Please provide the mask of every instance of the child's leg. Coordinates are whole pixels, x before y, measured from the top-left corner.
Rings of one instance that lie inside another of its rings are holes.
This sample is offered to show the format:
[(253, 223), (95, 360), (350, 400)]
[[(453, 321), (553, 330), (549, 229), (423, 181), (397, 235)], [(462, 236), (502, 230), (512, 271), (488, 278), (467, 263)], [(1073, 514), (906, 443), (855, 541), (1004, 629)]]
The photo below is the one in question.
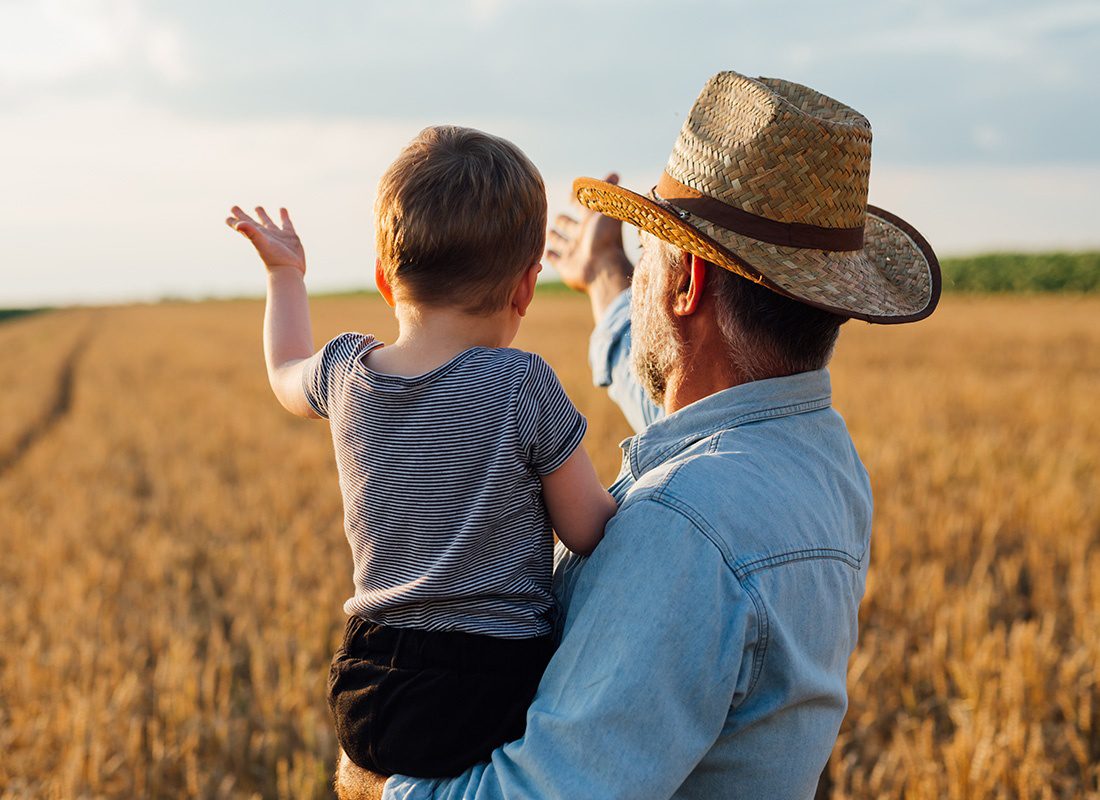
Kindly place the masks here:
[(329, 700), (341, 745), (353, 763), (376, 772), (427, 777), (442, 777), (456, 774), (486, 759), (495, 747), (524, 735), (526, 711), (554, 647), (551, 638), (508, 640), (455, 632), (433, 632), (390, 628), (354, 618), (349, 623), (344, 645), (333, 660), (329, 683)]

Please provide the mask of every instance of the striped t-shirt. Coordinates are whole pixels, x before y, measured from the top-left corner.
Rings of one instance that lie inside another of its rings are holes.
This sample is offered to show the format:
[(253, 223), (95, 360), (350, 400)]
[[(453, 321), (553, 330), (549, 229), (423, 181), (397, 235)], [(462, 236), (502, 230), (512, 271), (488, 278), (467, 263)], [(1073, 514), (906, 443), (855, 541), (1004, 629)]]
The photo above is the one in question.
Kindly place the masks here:
[(510, 348), (472, 347), (425, 374), (406, 377), (375, 372), (364, 364), (364, 355), (383, 344), (370, 336), (344, 332), (306, 362), (302, 384), (311, 406), (330, 422), (344, 504), (345, 532), (353, 553), (355, 594), (344, 604), (344, 611), (389, 626), (433, 630), (454, 630), (507, 638), (527, 638), (550, 633), (554, 606), (551, 590), (552, 532), (539, 478), (559, 468), (582, 441), (587, 423), (568, 398), (550, 367), (537, 355)]

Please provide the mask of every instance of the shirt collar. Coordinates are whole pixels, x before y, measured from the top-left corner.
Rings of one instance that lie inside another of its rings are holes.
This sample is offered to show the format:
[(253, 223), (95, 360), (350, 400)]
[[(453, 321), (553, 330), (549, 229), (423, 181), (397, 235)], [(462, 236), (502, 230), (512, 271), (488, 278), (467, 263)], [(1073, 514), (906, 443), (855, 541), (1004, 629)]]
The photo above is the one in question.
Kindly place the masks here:
[(631, 471), (635, 479), (680, 451), (717, 432), (751, 422), (828, 408), (831, 403), (831, 384), (827, 368), (793, 375), (750, 382), (732, 387), (710, 395), (650, 424), (645, 430), (623, 443), (627, 447)]

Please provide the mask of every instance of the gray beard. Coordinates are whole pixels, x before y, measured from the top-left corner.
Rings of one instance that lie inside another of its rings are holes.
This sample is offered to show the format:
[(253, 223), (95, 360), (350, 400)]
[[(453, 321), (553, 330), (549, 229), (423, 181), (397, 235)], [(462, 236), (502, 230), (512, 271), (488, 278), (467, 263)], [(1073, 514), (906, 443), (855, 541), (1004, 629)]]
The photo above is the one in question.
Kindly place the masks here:
[(641, 385), (655, 404), (662, 405), (666, 394), (668, 376), (681, 358), (683, 348), (677, 337), (670, 313), (664, 307), (663, 287), (667, 277), (659, 270), (657, 275), (646, 275), (647, 280), (637, 281), (631, 299), (631, 355), (632, 365)]

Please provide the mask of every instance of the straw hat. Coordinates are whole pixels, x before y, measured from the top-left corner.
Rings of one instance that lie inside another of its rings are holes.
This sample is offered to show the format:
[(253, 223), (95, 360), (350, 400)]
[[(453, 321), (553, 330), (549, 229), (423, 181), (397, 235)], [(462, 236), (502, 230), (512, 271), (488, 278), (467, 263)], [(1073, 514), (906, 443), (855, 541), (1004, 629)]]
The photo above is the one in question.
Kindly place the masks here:
[(869, 121), (855, 110), (808, 87), (778, 79), (752, 79), (731, 71), (718, 73), (707, 82), (684, 124), (662, 177), (647, 197), (594, 178), (577, 178), (572, 189), (582, 205), (629, 223), (682, 249), (792, 298), (841, 315), (879, 323), (913, 322), (931, 315), (939, 299), (941, 283), (939, 264), (931, 247), (914, 228), (890, 213), (866, 204), (872, 140)]

